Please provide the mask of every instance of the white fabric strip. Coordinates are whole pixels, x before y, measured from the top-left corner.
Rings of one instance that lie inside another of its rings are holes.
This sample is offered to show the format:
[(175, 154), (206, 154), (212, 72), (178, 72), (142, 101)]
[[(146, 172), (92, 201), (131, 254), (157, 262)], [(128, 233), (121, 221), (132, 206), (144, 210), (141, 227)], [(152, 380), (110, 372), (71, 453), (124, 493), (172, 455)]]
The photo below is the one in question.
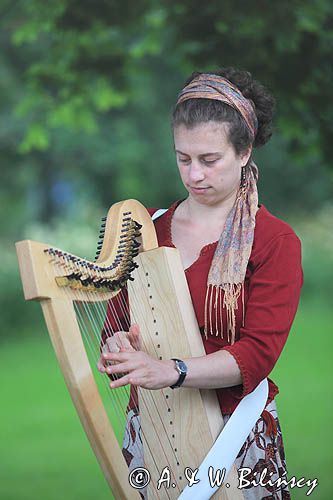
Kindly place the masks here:
[(154, 221), (155, 220), (164, 214), (167, 210), (168, 209), (158, 209), (151, 217), (151, 219)]
[(209, 468), (213, 467), (213, 479), (218, 469), (222, 471), (225, 469), (225, 473), (224, 477), (226, 478), (239, 452), (245, 441), (265, 407), (268, 395), (268, 382), (265, 378), (256, 388), (256, 389), (242, 399), (228, 421), (206, 457), (200, 466), (195, 478), (201, 481), (197, 483), (186, 487), (178, 498), (180, 500), (209, 500), (217, 490), (218, 486), (211, 487), (209, 480)]

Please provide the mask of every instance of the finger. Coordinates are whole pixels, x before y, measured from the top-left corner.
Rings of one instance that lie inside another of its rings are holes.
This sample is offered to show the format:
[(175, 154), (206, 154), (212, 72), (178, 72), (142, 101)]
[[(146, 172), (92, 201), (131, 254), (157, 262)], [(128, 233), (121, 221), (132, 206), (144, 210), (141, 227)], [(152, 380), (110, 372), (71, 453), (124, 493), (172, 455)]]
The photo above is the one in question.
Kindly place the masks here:
[(140, 350), (141, 346), (141, 338), (140, 329), (138, 324), (132, 324), (129, 329), (128, 336), (130, 341), (132, 345), (136, 350)]
[(109, 351), (108, 344), (109, 338), (107, 338), (105, 342), (102, 346), (101, 350), (102, 354), (103, 352), (107, 352)]
[(118, 352), (121, 342), (121, 334), (125, 334), (125, 332), (115, 332), (112, 336), (107, 339), (107, 350), (103, 351), (106, 352)]
[(126, 332), (126, 333), (120, 340), (118, 346), (119, 344), (119, 350), (122, 351), (126, 351), (130, 352), (135, 350), (133, 346), (129, 337), (130, 337), (128, 332)]
[(114, 365), (107, 367), (106, 372), (109, 374), (121, 374), (128, 373), (130, 369), (129, 364), (125, 362), (123, 363), (118, 363)]
[(123, 352), (111, 353), (103, 353), (102, 358), (103, 356), (104, 361), (121, 362), (127, 361), (129, 359), (128, 357), (130, 353), (127, 352), (129, 351), (121, 351)]
[(103, 362), (104, 361), (102, 357), (100, 358), (99, 359), (97, 363), (97, 368), (101, 373), (105, 373), (106, 369)]
[(147, 373), (146, 369), (144, 369), (138, 368), (127, 374), (129, 375), (128, 376), (129, 384), (149, 389), (153, 389), (155, 388), (150, 379)]
[(108, 339), (107, 338), (108, 347), (108, 351), (106, 352), (119, 352), (120, 349), (124, 349), (130, 351), (134, 350), (129, 339), (128, 338), (128, 332), (122, 331), (118, 331), (113, 334), (113, 336)]
[[(109, 362), (105, 360), (103, 355), (104, 353), (113, 352), (118, 352), (119, 350), (116, 346), (115, 348), (115, 343), (113, 339), (113, 337), (107, 337), (105, 341), (104, 345), (102, 345), (101, 352), (101, 357), (98, 363), (102, 364), (106, 369), (107, 365), (112, 362)], [(99, 370), (99, 366), (97, 363), (98, 368)]]
[(121, 387), (129, 384), (130, 383), (129, 380), (130, 376), (128, 374), (121, 377), (116, 380), (113, 380), (110, 384), (111, 389)]

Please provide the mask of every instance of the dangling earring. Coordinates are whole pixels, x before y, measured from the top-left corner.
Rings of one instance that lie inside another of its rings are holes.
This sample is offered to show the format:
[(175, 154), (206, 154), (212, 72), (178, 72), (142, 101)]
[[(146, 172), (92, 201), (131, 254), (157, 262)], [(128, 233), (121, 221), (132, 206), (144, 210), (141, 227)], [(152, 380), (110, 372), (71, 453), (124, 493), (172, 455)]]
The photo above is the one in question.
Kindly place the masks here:
[(241, 181), (240, 186), (243, 187), (246, 185), (246, 166), (243, 166), (241, 169)]

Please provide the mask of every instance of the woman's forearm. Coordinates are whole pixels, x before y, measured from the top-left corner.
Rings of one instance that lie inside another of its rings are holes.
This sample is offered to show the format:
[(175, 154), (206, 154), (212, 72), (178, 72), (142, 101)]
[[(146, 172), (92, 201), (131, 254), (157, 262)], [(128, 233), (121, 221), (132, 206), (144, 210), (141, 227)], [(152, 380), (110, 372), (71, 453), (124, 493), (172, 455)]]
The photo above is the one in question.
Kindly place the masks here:
[[(158, 389), (172, 386), (178, 381), (179, 377), (175, 362), (171, 359), (165, 360), (159, 360), (142, 351), (137, 351), (133, 349), (120, 349), (119, 352), (104, 352), (98, 365), (99, 370), (110, 375), (122, 375), (117, 380), (113, 380), (110, 384), (111, 388), (115, 388), (131, 384), (140, 386), (147, 389)], [(242, 384), (242, 377), (237, 363), (232, 355), (228, 351), (220, 350), (219, 351), (200, 357), (183, 359), (187, 366), (187, 375), (183, 383), (183, 387), (205, 389), (214, 389), (233, 386)], [(109, 362), (112, 363), (110, 367)]]
[(190, 388), (214, 389), (233, 386), (242, 384), (242, 378), (240, 370), (234, 357), (227, 351), (220, 350), (211, 354), (200, 357), (184, 359), (188, 369), (187, 375), (182, 386)]

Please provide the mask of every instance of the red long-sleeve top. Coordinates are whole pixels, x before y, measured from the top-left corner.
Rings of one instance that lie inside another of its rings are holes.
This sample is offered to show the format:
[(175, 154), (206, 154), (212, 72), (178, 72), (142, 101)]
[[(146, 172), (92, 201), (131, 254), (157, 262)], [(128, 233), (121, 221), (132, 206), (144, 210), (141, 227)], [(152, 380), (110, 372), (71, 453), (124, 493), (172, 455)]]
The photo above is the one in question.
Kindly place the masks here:
[[(235, 342), (232, 346), (225, 337), (210, 335), (206, 339), (203, 333), (204, 323), (204, 307), (208, 274), (217, 243), (211, 243), (203, 247), (198, 258), (185, 272), (198, 324), (202, 333), (202, 341), (207, 354), (223, 349), (233, 355), (239, 367), (242, 377), (242, 384), (235, 386), (216, 390), (222, 413), (229, 414), (233, 412), (242, 397), (254, 390), (261, 380), (269, 375), (280, 355), (289, 334), (298, 306), (303, 279), (303, 273), (301, 263), (301, 242), (290, 225), (273, 215), (261, 204), (257, 210), (253, 245), (247, 268), (244, 285), (244, 326), (242, 326), (242, 312), (241, 295), (236, 311), (236, 333)], [(177, 201), (160, 217), (155, 221), (155, 225), (159, 246), (174, 247), (171, 236), (171, 222), (173, 214), (180, 201)], [(267, 403), (273, 400), (280, 390), (269, 377), (269, 393)], [(136, 399), (135, 394), (134, 390), (128, 407), (133, 407)], [(223, 310), (224, 333), (226, 330), (226, 311)], [(156, 209), (149, 209), (151, 216)]]

